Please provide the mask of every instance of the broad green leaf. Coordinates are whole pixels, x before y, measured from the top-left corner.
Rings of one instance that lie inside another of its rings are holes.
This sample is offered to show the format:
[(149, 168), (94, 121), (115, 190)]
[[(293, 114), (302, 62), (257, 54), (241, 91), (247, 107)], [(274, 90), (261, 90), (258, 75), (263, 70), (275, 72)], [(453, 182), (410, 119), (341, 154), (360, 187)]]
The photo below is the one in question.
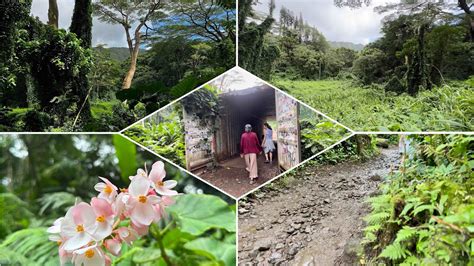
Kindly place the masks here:
[(124, 181), (128, 181), (128, 177), (134, 175), (136, 172), (137, 167), (136, 156), (136, 145), (131, 142), (125, 138), (119, 135), (113, 135), (113, 143), (115, 147), (116, 155), (118, 159), (119, 163), (119, 167), (121, 172), (121, 176)]
[(168, 208), (168, 210), (176, 220), (182, 231), (194, 235), (200, 235), (210, 229), (217, 228), (221, 228), (231, 232), (236, 232), (236, 219), (235, 214), (225, 201), (216, 196), (208, 195), (186, 194), (188, 195), (181, 195), (176, 197), (176, 203)]
[(223, 262), (223, 265), (235, 265), (236, 259), (236, 245), (227, 243), (217, 240), (213, 238), (199, 238), (185, 244), (184, 247), (197, 253), (198, 254), (205, 256), (211, 259)]

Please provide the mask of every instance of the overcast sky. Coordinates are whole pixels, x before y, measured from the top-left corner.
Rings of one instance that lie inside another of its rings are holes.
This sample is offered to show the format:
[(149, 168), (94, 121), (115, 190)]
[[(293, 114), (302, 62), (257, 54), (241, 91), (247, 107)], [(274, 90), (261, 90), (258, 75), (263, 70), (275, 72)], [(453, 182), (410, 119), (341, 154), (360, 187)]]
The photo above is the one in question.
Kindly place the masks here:
[[(109, 47), (125, 47), (127, 46), (125, 34), (124, 30), (120, 25), (103, 23), (94, 18), (93, 22), (92, 37), (93, 46), (100, 44), (105, 44)], [(74, 0), (58, 0), (59, 16), (59, 28), (69, 29), (70, 24), (74, 6)], [(47, 22), (48, 4), (48, 0), (33, 0), (31, 11), (32, 15), (39, 17), (42, 22)]]
[[(366, 44), (380, 37), (381, 20), (383, 16), (373, 11), (373, 7), (393, 0), (372, 0), (373, 4), (367, 8), (366, 6), (356, 9), (352, 9), (345, 7), (339, 8), (334, 5), (332, 0), (276, 0), (276, 5), (275, 16), (279, 16), (279, 11), (282, 5), (291, 10), (296, 14), (302, 13), (305, 20), (312, 25), (317, 27), (325, 36), (329, 41), (346, 41), (357, 43)], [(112, 24), (103, 23), (94, 18), (93, 23), (93, 45), (101, 44), (105, 44), (109, 47), (126, 47), (126, 40), (124, 32), (121, 26)], [(74, 0), (59, 0), (59, 28), (68, 29), (70, 23), (74, 5)], [(47, 22), (48, 0), (33, 0), (31, 12), (33, 16), (38, 16), (43, 22)], [(268, 12), (268, 4), (269, 0), (260, 0), (255, 9), (260, 12)]]
[[(388, 2), (393, 2), (393, 0), (373, 0), (369, 7), (364, 6), (357, 9), (351, 9), (347, 7), (339, 8), (334, 5), (332, 0), (275, 0), (276, 4), (276, 9), (274, 13), (275, 18), (278, 19), (281, 6), (284, 6), (298, 16), (301, 12), (305, 21), (314, 26), (330, 41), (346, 41), (356, 43), (366, 44), (373, 41), (381, 36), (380, 31), (381, 25), (381, 21), (384, 15), (381, 15), (373, 11), (374, 6), (382, 5)], [(269, 0), (260, 0), (258, 5), (255, 9), (260, 12), (268, 13), (268, 4)]]

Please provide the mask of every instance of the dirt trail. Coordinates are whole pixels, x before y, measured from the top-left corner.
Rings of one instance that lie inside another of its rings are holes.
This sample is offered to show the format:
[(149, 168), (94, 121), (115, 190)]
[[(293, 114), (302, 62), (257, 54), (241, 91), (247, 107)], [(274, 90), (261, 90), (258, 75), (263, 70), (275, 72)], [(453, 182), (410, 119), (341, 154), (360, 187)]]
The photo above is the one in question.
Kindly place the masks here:
[(365, 162), (351, 162), (334, 165), (315, 167), (306, 169), (302, 177), (289, 186), (290, 188), (278, 191), (264, 192), (257, 192), (255, 198), (239, 202), (239, 265), (352, 265), (357, 264), (357, 253), (362, 235), (364, 224), (362, 219), (369, 211), (368, 207), (364, 200), (369, 196), (376, 193), (377, 186), (388, 173), (397, 166), (400, 157), (396, 148), (382, 149), (380, 156)]
[(279, 173), (278, 165), (275, 159), (272, 164), (265, 164), (265, 155), (258, 155), (257, 160), (259, 177), (254, 184), (251, 185), (248, 176), (248, 172), (244, 169), (246, 168), (244, 159), (237, 157), (218, 163), (221, 165), (217, 169), (211, 172), (195, 173), (200, 177), (235, 197), (239, 197), (278, 175)]

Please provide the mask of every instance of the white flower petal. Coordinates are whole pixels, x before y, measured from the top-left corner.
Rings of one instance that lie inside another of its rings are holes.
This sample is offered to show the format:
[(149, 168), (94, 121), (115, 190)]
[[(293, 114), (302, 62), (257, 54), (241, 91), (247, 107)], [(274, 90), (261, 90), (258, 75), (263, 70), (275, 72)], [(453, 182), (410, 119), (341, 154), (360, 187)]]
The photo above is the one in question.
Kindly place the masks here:
[(63, 248), (67, 251), (73, 251), (78, 249), (86, 245), (91, 241), (93, 240), (91, 236), (85, 232), (82, 232), (77, 234), (71, 238), (65, 241)]
[(137, 197), (141, 195), (147, 195), (150, 187), (150, 183), (148, 179), (148, 178), (141, 176), (136, 176), (132, 181), (129, 187), (129, 192), (131, 196)]
[(178, 183), (177, 181), (173, 180), (168, 180), (164, 182), (164, 186), (165, 188), (170, 189), (174, 188)]

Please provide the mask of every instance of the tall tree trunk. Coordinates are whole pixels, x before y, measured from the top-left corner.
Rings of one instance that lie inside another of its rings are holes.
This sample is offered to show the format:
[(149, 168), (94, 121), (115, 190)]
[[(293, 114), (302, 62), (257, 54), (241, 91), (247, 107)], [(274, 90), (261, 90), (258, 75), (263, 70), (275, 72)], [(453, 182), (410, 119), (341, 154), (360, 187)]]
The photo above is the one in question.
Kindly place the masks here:
[(472, 13), (470, 9), (470, 4), (468, 4), (466, 0), (458, 0), (458, 6), (463, 10), (466, 15), (467, 16), (470, 29), (470, 38), (471, 42), (474, 42), (474, 19)]
[[(74, 8), (70, 27), (70, 31), (76, 34), (76, 35), (81, 41), (81, 46), (87, 49), (91, 49), (92, 33), (92, 4), (91, 0), (76, 0)], [(75, 94), (78, 100), (78, 113), (76, 117), (81, 119), (83, 124), (91, 118), (91, 114), (89, 100), (90, 86), (88, 77), (89, 69), (81, 69), (81, 70), (78, 76), (74, 78), (72, 86)]]
[(91, 34), (92, 28), (92, 4), (91, 0), (76, 0), (75, 3), (73, 14), (70, 27), (70, 31), (76, 34), (81, 41), (81, 46), (85, 48), (90, 48), (91, 46), (92, 32)]
[(408, 93), (413, 96), (417, 94), (421, 86), (426, 88), (428, 84), (427, 80), (427, 76), (425, 62), (426, 57), (425, 48), (425, 34), (427, 26), (426, 24), (419, 25), (418, 32), (417, 41), (417, 46), (413, 60), (408, 73)]
[(57, 0), (49, 0), (48, 17), (48, 25), (50, 25), (56, 28), (58, 28), (58, 24), (59, 12), (58, 7)]
[(140, 25), (135, 31), (135, 42), (133, 48), (131, 49), (130, 60), (130, 65), (126, 75), (125, 76), (122, 85), (122, 89), (127, 90), (125, 89), (130, 89), (133, 78), (136, 71), (136, 68), (139, 51), (140, 47), (141, 38), (140, 27), (141, 29)]

